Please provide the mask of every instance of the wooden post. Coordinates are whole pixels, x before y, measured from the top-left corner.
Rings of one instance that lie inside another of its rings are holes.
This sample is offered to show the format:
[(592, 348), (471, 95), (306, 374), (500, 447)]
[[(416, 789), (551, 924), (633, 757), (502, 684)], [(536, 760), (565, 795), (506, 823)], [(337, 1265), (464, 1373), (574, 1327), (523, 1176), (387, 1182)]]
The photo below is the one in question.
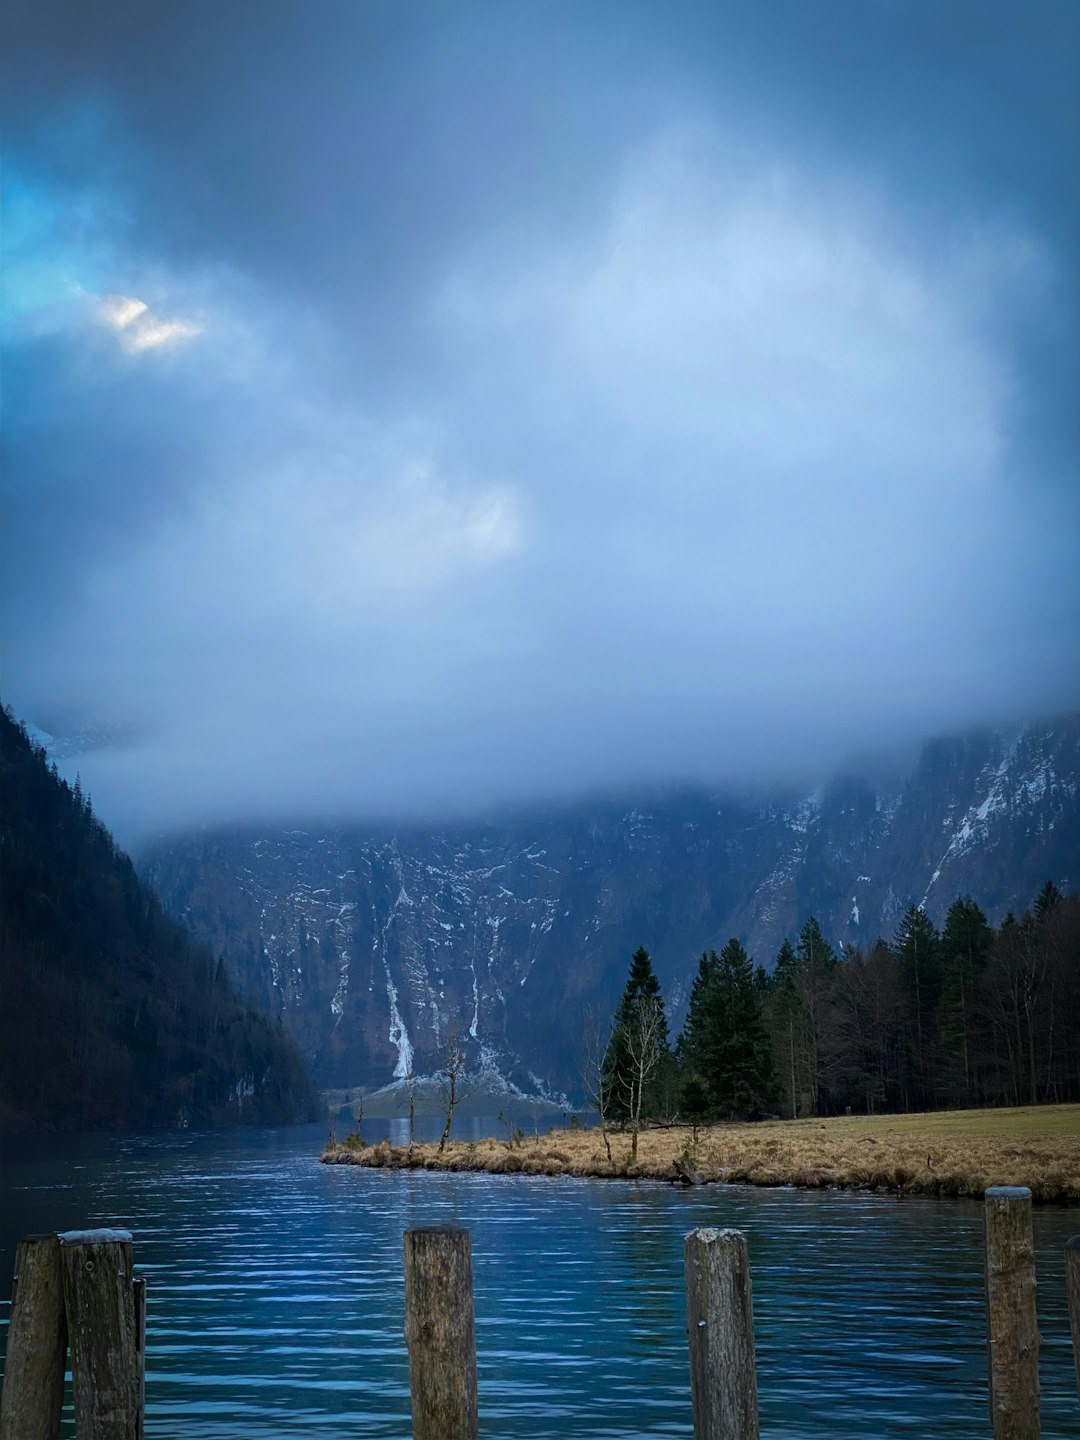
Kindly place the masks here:
[(404, 1231), (405, 1337), (408, 1345), (414, 1440), (478, 1440), (477, 1382), (470, 1236), (467, 1230), (452, 1228), (415, 1228)]
[(76, 1432), (80, 1440), (132, 1440), (136, 1435), (139, 1391), (136, 1316), (133, 1279), (133, 1248), (131, 1232), (123, 1230), (69, 1231), (59, 1236), (65, 1301), (70, 1344)]
[(1066, 1281), (1071, 1332), (1078, 1392), (1080, 1396), (1080, 1235), (1070, 1238), (1066, 1243)]
[(684, 1246), (689, 1350), (695, 1440), (758, 1440), (759, 1428), (750, 1271), (745, 1236), (737, 1230), (696, 1229), (686, 1236)]
[(0, 1400), (0, 1440), (56, 1440), (60, 1433), (67, 1342), (59, 1243), (56, 1235), (36, 1235), (23, 1238), (17, 1247), (3, 1391)]
[(988, 1188), (985, 1194), (987, 1330), (990, 1407), (994, 1440), (1039, 1440), (1040, 1424), (1038, 1362), (1039, 1342), (1035, 1300), (1036, 1288), (1030, 1190), (1026, 1187), (1001, 1186)]
[(133, 1297), (135, 1316), (136, 1356), (136, 1381), (137, 1385), (136, 1410), (136, 1425), (135, 1440), (144, 1440), (145, 1418), (145, 1359), (146, 1337), (146, 1278), (136, 1278), (133, 1282)]

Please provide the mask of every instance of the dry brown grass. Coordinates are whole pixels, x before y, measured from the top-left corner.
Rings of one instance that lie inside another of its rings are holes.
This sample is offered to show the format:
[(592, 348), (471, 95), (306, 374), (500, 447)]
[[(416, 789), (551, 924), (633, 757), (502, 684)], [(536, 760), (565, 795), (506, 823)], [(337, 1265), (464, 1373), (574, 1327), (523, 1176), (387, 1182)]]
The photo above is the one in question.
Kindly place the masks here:
[(601, 1130), (558, 1129), (541, 1138), (511, 1143), (500, 1139), (450, 1143), (441, 1155), (434, 1144), (416, 1145), (411, 1152), (383, 1141), (376, 1146), (328, 1145), (323, 1162), (505, 1174), (563, 1175), (677, 1180), (677, 1161), (709, 1182), (856, 1188), (980, 1197), (988, 1186), (1002, 1184), (1028, 1185), (1037, 1201), (1080, 1202), (1080, 1105), (875, 1117), (855, 1117), (717, 1125), (699, 1129), (696, 1147), (689, 1127), (678, 1126), (641, 1132), (637, 1162), (630, 1162), (630, 1134), (609, 1130), (610, 1161)]

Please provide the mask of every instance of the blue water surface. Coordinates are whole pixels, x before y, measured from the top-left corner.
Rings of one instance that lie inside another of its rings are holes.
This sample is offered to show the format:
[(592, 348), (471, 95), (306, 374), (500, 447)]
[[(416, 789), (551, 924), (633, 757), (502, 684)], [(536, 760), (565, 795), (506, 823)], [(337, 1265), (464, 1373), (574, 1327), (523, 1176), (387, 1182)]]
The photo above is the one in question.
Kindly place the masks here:
[[(15, 1241), (21, 1234), (107, 1224), (134, 1230), (137, 1268), (148, 1280), (147, 1436), (155, 1440), (268, 1440), (288, 1436), (341, 1440), (410, 1436), (407, 1359), (403, 1338), (402, 1230), (413, 1225), (462, 1224), (472, 1232), (482, 1436), (590, 1438), (692, 1436), (682, 1271), (683, 1236), (699, 1225), (736, 1226), (747, 1233), (752, 1267), (762, 1431), (764, 1437), (987, 1437), (981, 1204), (848, 1193), (720, 1187), (684, 1191), (658, 1183), (393, 1172), (319, 1164), (324, 1129), (294, 1128), (60, 1141), (7, 1154), (3, 1168), (1, 1288), (8, 1298)], [(1064, 1289), (1064, 1242), (1080, 1225), (1076, 1209), (1043, 1206), (1036, 1209), (1044, 1440), (1080, 1435)]]

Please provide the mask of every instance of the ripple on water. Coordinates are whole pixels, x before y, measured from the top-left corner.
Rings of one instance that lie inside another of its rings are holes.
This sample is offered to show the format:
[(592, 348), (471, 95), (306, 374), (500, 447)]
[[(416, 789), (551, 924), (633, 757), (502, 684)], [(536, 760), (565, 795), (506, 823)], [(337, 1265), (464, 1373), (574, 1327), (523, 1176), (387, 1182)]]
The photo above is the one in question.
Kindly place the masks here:
[[(486, 1437), (590, 1437), (595, 1440), (691, 1435), (682, 1280), (682, 1236), (695, 1225), (733, 1225), (747, 1232), (752, 1262), (763, 1436), (804, 1440), (895, 1435), (981, 1438), (987, 1428), (979, 1205), (847, 1194), (712, 1188), (683, 1192), (658, 1185), (370, 1171), (318, 1164), (321, 1130), (174, 1136), (87, 1144), (85, 1153), (6, 1165), (3, 1217), (7, 1291), (14, 1238), (23, 1233), (112, 1221), (134, 1229), (140, 1267), (149, 1280), (148, 1437), (159, 1440), (269, 1440), (290, 1434), (339, 1440), (410, 1435), (408, 1377), (403, 1339), (402, 1230), (414, 1224), (463, 1224), (472, 1232), (482, 1430)], [(1060, 1252), (1077, 1212), (1037, 1210), (1045, 1440), (1077, 1433)]]

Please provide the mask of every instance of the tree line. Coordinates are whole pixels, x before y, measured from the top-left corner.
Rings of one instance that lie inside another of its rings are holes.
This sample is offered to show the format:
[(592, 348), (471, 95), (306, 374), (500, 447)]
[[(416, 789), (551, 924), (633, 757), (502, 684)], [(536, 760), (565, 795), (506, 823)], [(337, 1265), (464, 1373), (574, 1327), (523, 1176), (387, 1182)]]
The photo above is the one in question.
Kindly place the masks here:
[(971, 896), (955, 900), (940, 931), (921, 907), (910, 905), (890, 942), (880, 938), (866, 950), (832, 947), (813, 916), (805, 921), (794, 944), (784, 940), (771, 973), (756, 965), (738, 939), (701, 955), (680, 1035), (672, 1042), (660, 986), (647, 950), (638, 948), (605, 1045), (594, 1045), (588, 1072), (590, 1097), (604, 1120), (627, 1125), (634, 1135), (645, 1120), (743, 1118), (1030, 1104), (1080, 1099), (1080, 896), (1063, 894), (1048, 881), (1031, 908), (993, 928)]

